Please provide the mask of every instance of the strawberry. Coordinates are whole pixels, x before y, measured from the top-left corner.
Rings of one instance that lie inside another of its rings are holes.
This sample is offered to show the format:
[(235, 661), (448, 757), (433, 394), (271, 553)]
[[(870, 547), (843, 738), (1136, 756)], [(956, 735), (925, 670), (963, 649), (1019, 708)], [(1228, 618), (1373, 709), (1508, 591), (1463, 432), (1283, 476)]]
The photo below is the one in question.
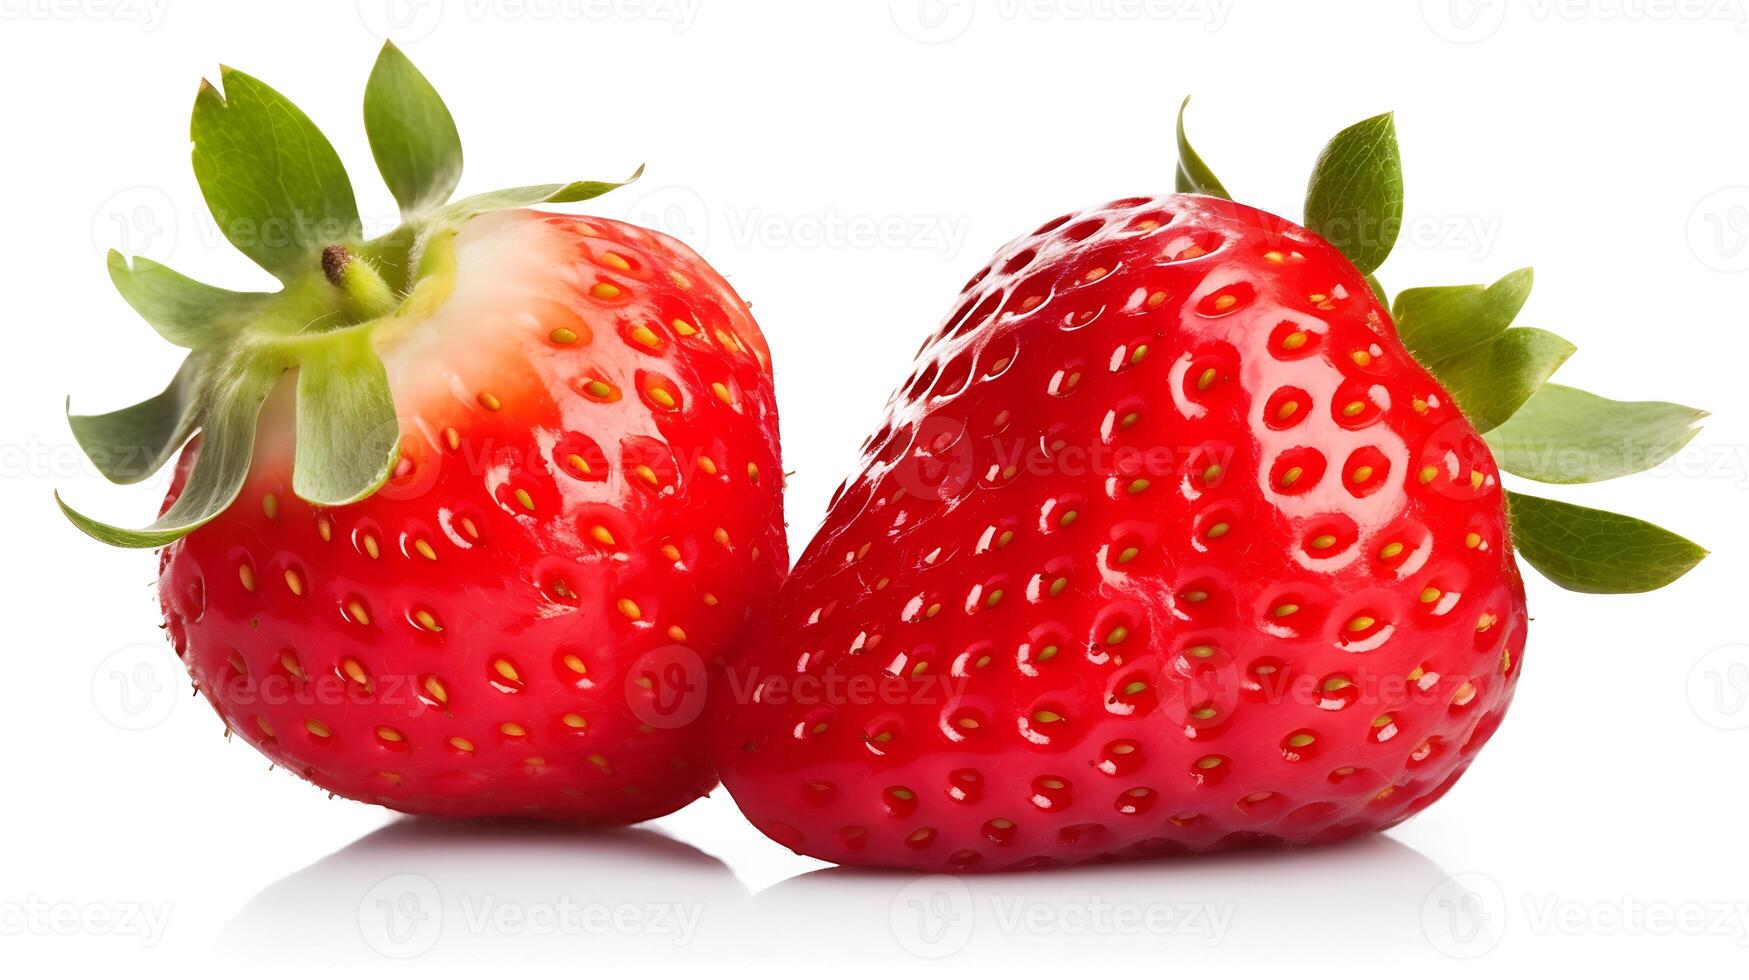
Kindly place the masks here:
[(227, 292), (111, 252), (110, 271), (123, 296), (168, 339), (191, 350), (173, 385), (156, 399), (108, 415), (71, 417), (74, 433), (107, 476), (125, 483), (150, 475), (187, 440), (162, 517), (144, 530), (126, 530), (65, 510), (80, 528), (113, 545), (163, 548), (159, 589), (170, 641), (226, 726), (277, 764), (336, 794), (413, 813), (449, 816), (525, 815), (617, 824), (655, 817), (688, 803), (715, 784), (699, 715), (708, 678), (756, 604), (774, 590), (786, 565), (776, 413), (767, 347), (746, 305), (716, 271), (675, 238), (615, 221), (526, 210), (525, 205), (588, 199), (619, 185), (591, 182), (518, 188), (445, 203), (461, 172), (452, 119), (426, 80), (391, 46), (385, 47), (366, 88), (366, 125), (380, 169), (402, 208), (403, 224), (383, 237), (364, 239), (346, 175), (322, 134), (282, 96), (241, 72), (225, 71), (223, 95), (203, 84), (193, 114), (194, 165), (205, 196), (226, 236), (285, 284), (277, 294)]
[(1308, 229), (1231, 200), (1185, 143), (1178, 195), (1129, 198), (1054, 219), (1005, 247), (971, 281), (924, 348), (822, 526), (715, 697), (718, 769), (742, 810), (766, 835), (798, 852), (846, 864), (963, 872), (1273, 843), (1323, 843), (1394, 825), (1446, 794), (1499, 725), (1524, 665), (1527, 603), (1512, 547), (1561, 585), (1589, 591), (1635, 591), (1664, 584), (1700, 560), (1698, 547), (1642, 521), (1503, 491), (1500, 468), (1559, 483), (1602, 477), (1600, 455), (1566, 452), (1580, 440), (1650, 412), (1640, 469), (1683, 445), (1698, 414), (1676, 406), (1619, 403), (1540, 383), (1573, 349), (1549, 332), (1508, 327), (1530, 283), (1527, 271), (1492, 286), (1405, 290), (1392, 314), (1368, 274), (1388, 252), (1402, 210), (1395, 138), (1388, 115), (1345, 129), (1324, 152), (1307, 197)]

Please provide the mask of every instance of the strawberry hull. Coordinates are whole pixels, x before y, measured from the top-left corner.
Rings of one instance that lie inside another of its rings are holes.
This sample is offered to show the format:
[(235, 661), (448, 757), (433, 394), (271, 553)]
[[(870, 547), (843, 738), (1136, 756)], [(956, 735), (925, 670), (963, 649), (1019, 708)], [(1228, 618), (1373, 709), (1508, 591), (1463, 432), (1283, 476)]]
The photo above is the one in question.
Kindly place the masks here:
[(817, 536), (713, 697), (719, 772), (745, 814), (769, 837), (801, 853), (843, 863), (967, 872), (1256, 843), (1321, 843), (1396, 824), (1447, 791), (1499, 724), (1519, 672), (1527, 619), (1494, 458), (1445, 390), (1405, 349), (1363, 275), (1318, 236), (1269, 214), (1212, 197), (1133, 198), (1061, 218), (1005, 247), (971, 282), (923, 351)]
[[(292, 493), (292, 383), (282, 381), (263, 409), (253, 466), (239, 498), (225, 514), (164, 549), (160, 587), (168, 631), (192, 678), (232, 731), (281, 766), (336, 794), (414, 813), (454, 817), (516, 815), (600, 823), (631, 823), (675, 810), (715, 785), (701, 715), (706, 687), (751, 612), (774, 592), (786, 564), (776, 419), (767, 352), (757, 326), (729, 285), (684, 245), (657, 233), (599, 218), (506, 211), (474, 218), (457, 235), (455, 291), (431, 318), (382, 343), (381, 355), (395, 394), (402, 454), (391, 480), (363, 502), (315, 508)], [(197, 443), (181, 459), (173, 501), (200, 450)]]

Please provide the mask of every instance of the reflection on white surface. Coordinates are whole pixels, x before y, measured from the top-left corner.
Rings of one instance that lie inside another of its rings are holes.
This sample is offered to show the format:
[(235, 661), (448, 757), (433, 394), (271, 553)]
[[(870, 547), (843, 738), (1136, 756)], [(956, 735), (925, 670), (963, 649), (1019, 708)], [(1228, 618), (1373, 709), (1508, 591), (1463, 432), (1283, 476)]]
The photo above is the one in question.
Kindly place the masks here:
[(850, 976), (902, 968), (930, 973), (994, 964), (1084, 959), (1120, 943), (1128, 958), (1175, 965), (1200, 961), (1298, 959), (1343, 950), (1343, 962), (1438, 963), (1491, 948), (1497, 938), (1487, 917), (1462, 917), (1478, 905), (1435, 863), (1391, 837), (1377, 836), (1330, 848), (1247, 852), (1036, 872), (960, 877), (834, 868), (798, 875), (751, 896), (721, 862), (686, 844), (647, 830), (587, 831), (528, 824), (452, 824), (403, 819), (260, 891), (232, 920), (221, 937), (221, 956), (238, 962), (287, 961), (390, 968), (397, 960), (436, 965), (551, 959), (603, 966), (775, 960), (827, 964)]

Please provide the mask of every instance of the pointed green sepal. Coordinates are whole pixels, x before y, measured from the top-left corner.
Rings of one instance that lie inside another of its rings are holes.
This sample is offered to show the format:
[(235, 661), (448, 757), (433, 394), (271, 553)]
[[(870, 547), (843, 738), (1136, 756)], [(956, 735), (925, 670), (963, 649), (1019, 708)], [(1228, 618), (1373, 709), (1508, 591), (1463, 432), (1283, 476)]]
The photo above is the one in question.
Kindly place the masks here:
[(1553, 583), (1571, 591), (1601, 594), (1639, 593), (1658, 589), (1680, 578), (1707, 555), (1706, 550), (1685, 538), (1636, 518), (1518, 493), (1508, 493), (1508, 510), (1514, 544), (1523, 558)]
[(462, 148), (454, 120), (433, 86), (391, 41), (383, 46), (368, 81), (364, 99), (364, 117), (368, 139), (379, 170), (406, 219), (413, 220), (426, 215), (446, 202), (460, 180), (463, 163)]
[(190, 349), (212, 345), (262, 309), (273, 299), (273, 294), (232, 291), (198, 282), (144, 257), (134, 257), (131, 262), (119, 252), (112, 250), (108, 254), (108, 269), (111, 280), (125, 301), (165, 339), (176, 346)]
[(249, 469), (260, 409), (281, 372), (252, 368), (219, 383), (214, 393), (214, 403), (205, 411), (197, 457), (179, 496), (155, 522), (141, 529), (128, 529), (98, 521), (76, 511), (55, 495), (63, 512), (78, 528), (99, 541), (116, 546), (138, 548), (160, 547), (178, 539), (221, 514), (238, 496)]
[(1439, 365), (1494, 340), (1508, 329), (1528, 299), (1535, 278), (1530, 267), (1509, 273), (1491, 285), (1469, 285), (1409, 288), (1396, 296), (1392, 311), (1400, 339), (1422, 364), (1437, 373)]
[(1438, 366), (1435, 376), (1456, 401), (1465, 416), (1478, 432), (1486, 433), (1504, 422), (1523, 406), (1574, 351), (1574, 346), (1555, 334), (1535, 328), (1514, 328), (1504, 332), (1491, 343)]
[(620, 182), (578, 181), (567, 184), (532, 185), (488, 192), (468, 197), (445, 206), (441, 211), (448, 221), (460, 221), (478, 214), (501, 209), (525, 207), (543, 203), (568, 203), (592, 199), (638, 180), (645, 168), (641, 164), (630, 177)]
[(1191, 97), (1186, 96), (1181, 105), (1177, 120), (1176, 137), (1178, 158), (1174, 188), (1181, 193), (1197, 193), (1231, 200), (1230, 195), (1193, 148), (1187, 138), (1184, 123), (1184, 115)]
[(107, 480), (120, 484), (134, 484), (156, 473), (191, 436), (199, 418), (197, 394), (201, 360), (200, 355), (187, 356), (169, 385), (158, 395), (126, 408), (99, 415), (67, 415), (69, 425), (82, 450)]
[(350, 182), (334, 148), (310, 120), (285, 97), (247, 74), (227, 68), (222, 70), (223, 94), (203, 81), (198, 92), (191, 124), (194, 173), (219, 228), (231, 244), (286, 283), (314, 269), (314, 258), (327, 243), (356, 241), (360, 232), (360, 220)]
[(1542, 386), (1516, 413), (1485, 437), (1500, 468), (1519, 476), (1551, 484), (1575, 484), (1602, 481), (1650, 469), (1680, 451), (1699, 432), (1699, 424), (1709, 413), (1667, 402), (1620, 402), (1551, 382)]
[(1335, 135), (1320, 153), (1308, 186), (1305, 207), (1305, 225), (1341, 251), (1362, 273), (1370, 273), (1382, 264), (1391, 251), (1399, 233), (1403, 210), (1403, 185), (1400, 154), (1392, 116), (1388, 112), (1354, 124)]
[(385, 368), (371, 347), (369, 333), (356, 332), (315, 349), (301, 361), (297, 392), (297, 444), (293, 473), (293, 491), (301, 499), (320, 506), (337, 506), (362, 500), (378, 489), (389, 477), (399, 457), (399, 426)]

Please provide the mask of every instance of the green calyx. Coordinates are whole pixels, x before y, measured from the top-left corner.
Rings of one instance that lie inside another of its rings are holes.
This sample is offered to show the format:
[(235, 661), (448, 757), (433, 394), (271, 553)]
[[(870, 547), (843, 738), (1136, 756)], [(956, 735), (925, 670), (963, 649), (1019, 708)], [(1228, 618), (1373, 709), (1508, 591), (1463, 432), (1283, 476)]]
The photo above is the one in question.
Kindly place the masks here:
[(261, 406), (289, 371), (296, 371), (296, 444), (292, 491), (315, 505), (341, 505), (368, 497), (387, 480), (399, 456), (399, 423), (377, 344), (427, 318), (447, 297), (454, 281), (453, 233), (473, 216), (492, 210), (588, 200), (631, 182), (585, 181), (517, 187), (449, 201), (462, 173), (462, 152), (454, 121), (432, 85), (395, 46), (385, 43), (370, 76), (364, 98), (365, 128), (378, 169), (400, 208), (401, 224), (380, 237), (365, 239), (350, 181), (331, 143), (288, 99), (249, 75), (222, 68), (222, 91), (203, 81), (197, 93), (191, 126), (194, 172), (211, 213), (227, 240), (282, 283), (278, 292), (237, 292), (201, 283), (150, 260), (109, 253), (108, 274), (122, 296), (161, 337), (190, 352), (168, 387), (148, 400), (104, 415), (68, 415), (75, 438), (103, 475), (115, 483), (135, 483), (157, 472), (198, 431), (202, 446), (180, 495), (157, 521), (129, 530), (92, 519), (60, 503), (72, 523), (99, 540), (123, 547), (157, 547), (173, 541), (219, 515), (236, 499), (250, 467)]
[[(1389, 307), (1402, 343), (1441, 384), (1490, 447), (1502, 471), (1549, 485), (1589, 483), (1645, 471), (1667, 460), (1694, 438), (1705, 412), (1666, 402), (1619, 402), (1549, 381), (1552, 374), (1576, 351), (1572, 344), (1548, 331), (1514, 324), (1533, 286), (1531, 269), (1512, 271), (1493, 284), (1403, 289), (1392, 302), (1373, 274), (1392, 251), (1403, 219), (1403, 187), (1400, 154), (1391, 115), (1383, 114), (1352, 125), (1332, 138), (1317, 158), (1304, 202), (1305, 226), (1341, 251), (1363, 274), (1382, 303)], [(1633, 593), (1661, 588), (1692, 569), (1708, 552), (1689, 540), (1640, 519), (1510, 491), (1506, 500), (1513, 541), (1521, 557), (1556, 585), (1583, 593)], [(1178, 117), (1176, 190), (1231, 198), (1185, 137), (1182, 105)]]

